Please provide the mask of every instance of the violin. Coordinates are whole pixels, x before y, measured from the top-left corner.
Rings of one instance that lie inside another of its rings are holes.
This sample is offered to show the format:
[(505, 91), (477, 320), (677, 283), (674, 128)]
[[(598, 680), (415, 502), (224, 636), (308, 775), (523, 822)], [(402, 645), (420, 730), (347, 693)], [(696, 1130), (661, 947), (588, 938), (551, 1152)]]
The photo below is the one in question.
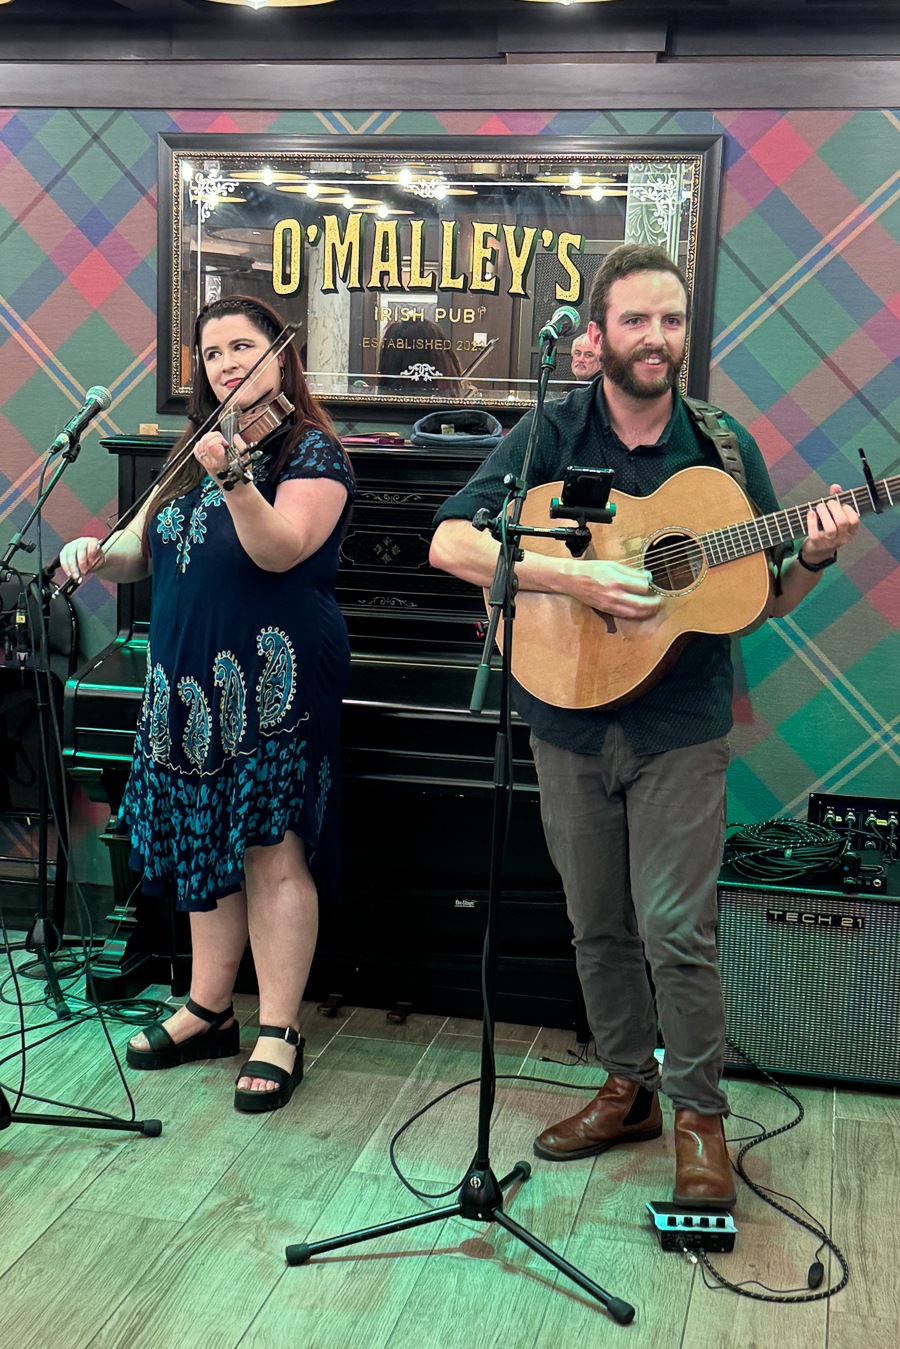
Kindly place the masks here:
[[(226, 442), (226, 452), (228, 467), (215, 475), (225, 490), (230, 491), (238, 481), (245, 482), (252, 481), (251, 465), (261, 457), (261, 452), (252, 448), (282, 424), (294, 412), (294, 406), (283, 392), (272, 398), (243, 410), (231, 405), (226, 409), (219, 420), (219, 429)], [(239, 450), (234, 443), (237, 434), (241, 436), (245, 447), (243, 451)]]

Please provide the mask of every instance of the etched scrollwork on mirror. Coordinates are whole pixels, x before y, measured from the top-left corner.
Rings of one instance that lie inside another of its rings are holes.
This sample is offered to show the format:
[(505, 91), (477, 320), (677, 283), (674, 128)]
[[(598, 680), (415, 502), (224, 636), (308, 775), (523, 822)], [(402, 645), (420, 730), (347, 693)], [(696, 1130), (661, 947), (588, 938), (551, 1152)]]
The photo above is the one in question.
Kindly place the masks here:
[[(602, 257), (623, 240), (659, 244), (682, 266), (691, 292), (693, 319), (682, 381), (684, 392), (706, 395), (722, 138), (713, 136), (453, 138), (177, 134), (160, 137), (159, 411), (182, 411), (190, 388), (190, 335), (197, 310), (213, 299), (239, 291), (265, 298), (299, 328), (297, 342), (312, 390), (326, 403), (527, 408), (535, 400), (539, 329), (561, 303), (578, 307), (586, 329), (591, 282)], [(561, 396), (577, 383), (569, 354), (577, 333), (561, 342), (549, 396)]]

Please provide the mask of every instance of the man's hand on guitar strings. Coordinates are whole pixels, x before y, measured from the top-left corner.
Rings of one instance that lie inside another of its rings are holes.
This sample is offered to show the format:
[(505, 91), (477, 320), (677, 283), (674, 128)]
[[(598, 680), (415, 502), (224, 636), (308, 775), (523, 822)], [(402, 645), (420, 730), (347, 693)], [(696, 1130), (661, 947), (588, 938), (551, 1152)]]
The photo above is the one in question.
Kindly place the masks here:
[(855, 534), (860, 518), (852, 508), (844, 505), (838, 498), (842, 489), (836, 484), (832, 484), (829, 490), (832, 495), (825, 501), (819, 503), (807, 513), (807, 537), (800, 546), (805, 561), (813, 565), (834, 554), (836, 550), (848, 542)]
[(615, 561), (579, 560), (567, 567), (565, 591), (591, 608), (617, 617), (638, 620), (654, 617), (660, 607), (661, 599), (650, 587), (651, 572), (636, 569)]

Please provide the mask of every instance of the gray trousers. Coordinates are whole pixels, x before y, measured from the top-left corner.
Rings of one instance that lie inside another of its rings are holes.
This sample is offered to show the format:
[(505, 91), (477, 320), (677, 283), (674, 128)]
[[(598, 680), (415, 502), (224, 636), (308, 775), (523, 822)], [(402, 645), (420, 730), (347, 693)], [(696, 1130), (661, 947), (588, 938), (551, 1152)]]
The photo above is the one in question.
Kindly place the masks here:
[[(661, 1084), (655, 1054), (657, 1013), (665, 1044), (661, 1087), (677, 1107), (710, 1114), (728, 1114), (728, 1100), (719, 1085), (724, 1059), (725, 1023), (716, 944), (717, 906), (716, 882), (721, 864), (725, 819), (725, 772), (729, 756), (725, 738), (651, 756), (636, 756), (618, 723), (612, 723), (599, 755), (580, 755), (531, 737), (539, 781), (543, 823), (550, 856), (561, 875), (574, 934), (577, 968), (598, 1059), (607, 1072), (635, 1080), (654, 1090)], [(646, 953), (656, 991), (656, 1015), (645, 960)]]

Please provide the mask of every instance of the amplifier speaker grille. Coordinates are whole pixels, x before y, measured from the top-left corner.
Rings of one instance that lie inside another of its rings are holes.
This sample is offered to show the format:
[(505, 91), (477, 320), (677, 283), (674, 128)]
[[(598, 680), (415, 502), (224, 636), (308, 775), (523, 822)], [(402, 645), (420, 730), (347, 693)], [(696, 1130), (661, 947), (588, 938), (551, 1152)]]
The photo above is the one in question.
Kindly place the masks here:
[[(728, 1036), (762, 1067), (772, 1070), (862, 1083), (900, 1086), (900, 900), (834, 893), (720, 884), (718, 940)], [(726, 1064), (744, 1066), (741, 1056), (729, 1048)]]

